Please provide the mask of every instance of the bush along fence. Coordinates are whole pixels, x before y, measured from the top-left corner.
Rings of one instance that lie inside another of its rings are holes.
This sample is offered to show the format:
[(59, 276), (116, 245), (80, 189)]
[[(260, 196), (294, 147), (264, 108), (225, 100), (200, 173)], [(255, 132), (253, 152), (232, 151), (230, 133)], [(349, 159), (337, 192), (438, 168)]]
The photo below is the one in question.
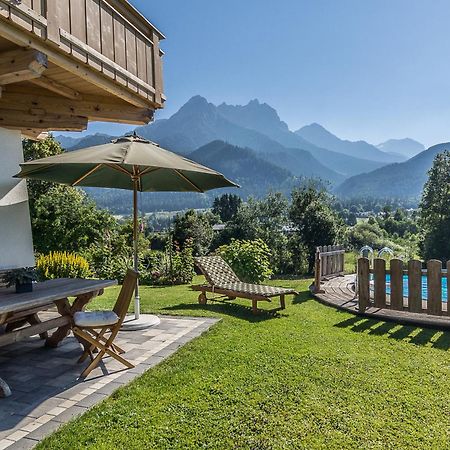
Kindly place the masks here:
[(372, 268), (368, 258), (359, 258), (358, 263), (357, 286), (358, 298), (358, 308), (362, 312), (371, 307), (440, 316), (449, 316), (448, 304), (443, 295), (443, 279), (446, 278), (447, 286), (450, 286), (450, 261), (446, 264), (446, 269), (442, 269), (442, 263), (438, 260), (429, 260), (426, 264), (426, 269), (422, 269), (422, 262), (418, 260), (410, 260), (406, 265), (401, 259), (391, 259), (390, 268), (386, 269), (386, 260), (379, 258), (374, 259)]
[(338, 276), (344, 274), (344, 269), (345, 247), (341, 245), (330, 245), (326, 246), (320, 246), (316, 248), (315, 267), (315, 271), (314, 292), (319, 293), (321, 280), (328, 277)]

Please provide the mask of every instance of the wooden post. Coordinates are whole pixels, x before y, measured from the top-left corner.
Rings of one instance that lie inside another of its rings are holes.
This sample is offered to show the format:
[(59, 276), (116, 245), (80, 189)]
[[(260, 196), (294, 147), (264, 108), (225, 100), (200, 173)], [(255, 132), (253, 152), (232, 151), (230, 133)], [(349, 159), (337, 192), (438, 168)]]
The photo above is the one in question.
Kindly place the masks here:
[(449, 305), (450, 291), (449, 289), (450, 285), (450, 260), (448, 260), (446, 265), (447, 271), (447, 315), (450, 316), (450, 309)]
[(380, 308), (386, 308), (386, 263), (384, 259), (380, 258), (376, 258), (374, 261), (374, 271), (373, 269), (374, 277), (374, 306)]
[(417, 313), (422, 313), (422, 265), (421, 261), (417, 260), (410, 260), (408, 264), (408, 307), (409, 311)]
[[(333, 265), (333, 255), (328, 255), (327, 273), (327, 275), (331, 275), (333, 272), (332, 263)], [(330, 245), (329, 244), (327, 252), (332, 252), (332, 248), (334, 248)]]
[(321, 264), (320, 247), (317, 247), (316, 251), (315, 268), (315, 273), (314, 290), (316, 293), (320, 292), (321, 270), (322, 272)]
[(398, 310), (403, 310), (403, 261), (399, 259), (392, 259), (390, 263), (390, 267), (391, 275), (390, 280), (391, 284), (390, 305), (391, 309)]
[(323, 277), (324, 273), (325, 265), (325, 261), (323, 256), (322, 255), (322, 254), (324, 247), (319, 247), (319, 249), (321, 253), (320, 259), (321, 267), (321, 277)]
[(370, 277), (369, 264), (369, 260), (366, 258), (360, 258), (358, 261), (358, 301), (359, 311), (364, 312), (370, 304), (369, 275)]
[(341, 262), (340, 271), (342, 274), (345, 270), (345, 247), (343, 246), (341, 246), (342, 253), (341, 256)]
[(427, 264), (427, 313), (434, 315), (442, 315), (442, 284), (441, 273), (442, 265), (441, 261), (437, 260), (429, 260)]
[(331, 271), (330, 275), (336, 273), (336, 256), (334, 253), (335, 249), (336, 251), (336, 247), (337, 246), (333, 245), (331, 246), (331, 250), (333, 253), (331, 256)]

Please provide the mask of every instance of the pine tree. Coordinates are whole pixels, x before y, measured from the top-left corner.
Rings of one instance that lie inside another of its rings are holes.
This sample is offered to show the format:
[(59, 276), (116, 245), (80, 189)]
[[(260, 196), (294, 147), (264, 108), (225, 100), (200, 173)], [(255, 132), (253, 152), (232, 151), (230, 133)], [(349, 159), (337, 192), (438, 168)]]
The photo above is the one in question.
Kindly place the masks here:
[(450, 152), (446, 151), (435, 156), (432, 168), (428, 173), (428, 179), (424, 187), (422, 198), (419, 209), (420, 213), (419, 223), (422, 236), (421, 243), (421, 252), (424, 259), (439, 259), (444, 262), (450, 259)]

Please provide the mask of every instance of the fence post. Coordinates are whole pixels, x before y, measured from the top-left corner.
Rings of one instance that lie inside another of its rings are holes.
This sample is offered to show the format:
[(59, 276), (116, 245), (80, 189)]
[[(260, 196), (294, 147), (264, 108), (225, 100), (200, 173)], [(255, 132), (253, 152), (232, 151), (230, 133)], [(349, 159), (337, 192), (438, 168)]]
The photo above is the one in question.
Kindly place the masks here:
[(315, 263), (315, 273), (314, 290), (317, 294), (321, 291), (320, 286), (322, 269), (321, 266), (321, 257), (320, 252), (321, 254), (321, 248), (317, 246), (316, 250)]
[(441, 273), (442, 265), (441, 261), (437, 260), (429, 260), (427, 263), (427, 295), (428, 293), (427, 302), (427, 313), (433, 315), (442, 315), (442, 284)]
[(374, 306), (380, 308), (386, 308), (386, 261), (381, 258), (375, 258), (374, 261), (374, 271), (373, 269), (374, 277)]
[(370, 304), (370, 293), (369, 282), (370, 275), (369, 264), (369, 260), (366, 258), (359, 258), (358, 261), (358, 301), (359, 311), (364, 312)]
[(320, 252), (320, 275), (322, 278), (325, 274), (325, 265), (326, 267), (325, 260), (325, 256), (322, 256), (322, 253), (325, 248), (326, 250), (326, 247), (322, 247), (324, 246), (320, 247), (319, 246)]
[(450, 260), (448, 260), (446, 265), (447, 271), (447, 315), (450, 316), (450, 311), (449, 302), (450, 294), (449, 296), (450, 290), (449, 291), (450, 283)]
[(391, 284), (390, 305), (391, 309), (398, 310), (403, 310), (403, 261), (399, 259), (392, 259), (390, 262), (390, 269), (391, 275), (390, 280)]
[(418, 313), (422, 313), (422, 265), (421, 261), (417, 260), (410, 260), (408, 263), (408, 310), (412, 312)]

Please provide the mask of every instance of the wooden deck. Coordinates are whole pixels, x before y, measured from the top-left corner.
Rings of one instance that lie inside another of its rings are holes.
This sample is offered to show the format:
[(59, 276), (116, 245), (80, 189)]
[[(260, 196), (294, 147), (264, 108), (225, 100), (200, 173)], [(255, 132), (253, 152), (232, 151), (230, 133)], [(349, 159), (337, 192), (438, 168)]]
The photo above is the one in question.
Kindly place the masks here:
[(355, 280), (355, 275), (347, 275), (335, 277), (322, 281), (320, 294), (312, 292), (315, 297), (324, 304), (355, 314), (380, 320), (397, 322), (403, 324), (442, 329), (450, 329), (450, 317), (446, 316), (435, 316), (404, 311), (397, 311), (372, 307), (367, 308), (365, 312), (358, 311), (358, 304), (354, 288)]

